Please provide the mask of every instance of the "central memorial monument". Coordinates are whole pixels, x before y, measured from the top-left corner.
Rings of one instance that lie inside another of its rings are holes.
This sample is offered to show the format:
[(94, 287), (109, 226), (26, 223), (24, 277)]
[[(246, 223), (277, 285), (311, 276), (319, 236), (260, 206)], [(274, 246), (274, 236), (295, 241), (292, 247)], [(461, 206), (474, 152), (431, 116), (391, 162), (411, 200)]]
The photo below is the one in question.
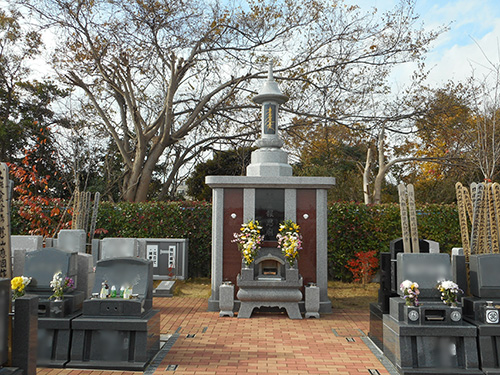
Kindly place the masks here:
[[(257, 148), (252, 154), (251, 163), (247, 168), (247, 176), (207, 176), (206, 182), (213, 190), (212, 255), (212, 264), (211, 295), (208, 302), (208, 310), (219, 311), (220, 294), (219, 289), (223, 282), (229, 281), (237, 285), (237, 276), (241, 273), (244, 286), (271, 288), (275, 297), (265, 301), (265, 305), (282, 307), (283, 298), (289, 300), (279, 293), (281, 289), (284, 294), (293, 294), (300, 310), (304, 310), (304, 299), (295, 292), (290, 292), (290, 287), (298, 293), (304, 284), (315, 283), (320, 290), (319, 313), (331, 313), (331, 305), (327, 292), (327, 190), (335, 184), (335, 179), (330, 177), (292, 177), (292, 168), (288, 163), (288, 154), (282, 149), (283, 143), (278, 133), (278, 107), (289, 99), (281, 92), (273, 76), (272, 66), (270, 67), (268, 77), (258, 95), (253, 98), (254, 102), (262, 105), (262, 118), (261, 137), (254, 143)], [(263, 228), (264, 243), (254, 265), (252, 281), (242, 271), (242, 260), (236, 244), (232, 242), (234, 233), (239, 232), (241, 224), (250, 220), (258, 220)], [(276, 236), (280, 222), (291, 219), (300, 226), (303, 237), (302, 250), (296, 266), (302, 278), (287, 276), (291, 273), (285, 269), (285, 261), (277, 246)], [(275, 281), (258, 274), (265, 264), (267, 269), (273, 263), (276, 269)], [(238, 311), (241, 301), (236, 300), (234, 308)], [(245, 292), (238, 295), (247, 297), (249, 293)], [(238, 284), (234, 292), (238, 293)], [(284, 288), (273, 288), (280, 285)]]

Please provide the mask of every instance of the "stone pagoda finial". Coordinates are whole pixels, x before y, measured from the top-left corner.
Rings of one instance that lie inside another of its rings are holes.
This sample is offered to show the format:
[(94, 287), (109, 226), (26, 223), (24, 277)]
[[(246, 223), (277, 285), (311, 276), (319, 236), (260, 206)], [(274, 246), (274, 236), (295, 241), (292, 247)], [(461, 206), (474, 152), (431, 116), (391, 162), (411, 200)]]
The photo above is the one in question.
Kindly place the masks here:
[(285, 103), (289, 98), (281, 92), (278, 85), (273, 76), (273, 66), (271, 61), (269, 66), (268, 77), (258, 94), (253, 99), (254, 102), (262, 105), (262, 115), (261, 138), (256, 141), (255, 145), (260, 148), (263, 147), (282, 147), (283, 143), (278, 134), (278, 113), (279, 105)]
[(287, 101), (288, 97), (281, 92), (278, 85), (273, 76), (273, 66), (270, 62), (267, 80), (264, 83), (258, 94), (253, 99), (254, 102), (262, 105), (261, 137), (253, 144), (259, 149), (252, 153), (252, 159), (251, 163), (247, 168), (247, 176), (292, 176), (292, 169), (288, 162), (288, 156), (286, 152), (281, 149), (283, 142), (279, 136), (278, 131), (278, 114), (279, 106)]

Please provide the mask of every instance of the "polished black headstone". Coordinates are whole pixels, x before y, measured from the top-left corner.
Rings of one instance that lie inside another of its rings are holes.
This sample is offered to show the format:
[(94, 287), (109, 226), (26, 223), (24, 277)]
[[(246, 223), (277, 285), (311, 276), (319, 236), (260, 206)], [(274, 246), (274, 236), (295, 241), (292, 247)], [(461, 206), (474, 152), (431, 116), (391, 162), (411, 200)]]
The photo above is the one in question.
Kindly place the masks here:
[(37, 357), (37, 341), (38, 319), (38, 297), (25, 295), (16, 299), (13, 332), (12, 361), (13, 365), (22, 369), (25, 375), (36, 375)]
[[(410, 280), (419, 284), (420, 293), (419, 298), (434, 298), (439, 301), (440, 293), (436, 287), (439, 280), (451, 280), (452, 276), (451, 269), (450, 255), (443, 253), (435, 253), (431, 254), (419, 253), (399, 253), (397, 256), (397, 282), (398, 286), (405, 280)], [(399, 295), (403, 295), (403, 292), (398, 288)]]
[(500, 254), (478, 254), (470, 256), (470, 291), (472, 295), (482, 298), (500, 298)]
[[(125, 258), (119, 258), (105, 259), (97, 262), (94, 288), (92, 293), (99, 293), (103, 282), (106, 282), (110, 288), (115, 287), (117, 292), (117, 298), (95, 299), (89, 299), (83, 302), (83, 315), (106, 316), (141, 316), (152, 308), (153, 263), (149, 260), (130, 257)], [(121, 286), (131, 286), (133, 294), (138, 296), (134, 299), (128, 299), (118, 298)]]
[(0, 280), (0, 366), (5, 365), (8, 360), (8, 320), (10, 296), (10, 289), (11, 287), (10, 280), (4, 278)]
[[(402, 237), (397, 239), (393, 240), (389, 244), (392, 263), (391, 264), (391, 291), (394, 293), (398, 293), (399, 288), (399, 284), (397, 282), (397, 269), (396, 265), (397, 253), (404, 253), (403, 241)], [(419, 239), (419, 243), (420, 253), (430, 253), (430, 242), (426, 240)], [(411, 248), (411, 242), (410, 245)]]

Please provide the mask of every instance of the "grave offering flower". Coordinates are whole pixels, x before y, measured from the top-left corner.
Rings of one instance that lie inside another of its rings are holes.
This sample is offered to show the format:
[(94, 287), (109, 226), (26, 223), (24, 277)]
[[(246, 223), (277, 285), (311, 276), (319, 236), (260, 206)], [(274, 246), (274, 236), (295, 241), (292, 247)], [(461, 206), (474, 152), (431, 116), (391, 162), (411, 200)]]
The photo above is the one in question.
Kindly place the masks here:
[(287, 220), (280, 224), (279, 232), (276, 236), (278, 240), (278, 248), (281, 248), (283, 254), (291, 266), (295, 265), (295, 260), (298, 258), (299, 252), (302, 248), (302, 236), (300, 233), (300, 226), (291, 220)]
[(19, 277), (15, 277), (11, 280), (12, 298), (13, 301), (17, 298), (25, 295), (25, 288), (31, 281), (31, 277), (17, 276)]
[(261, 247), (264, 237), (261, 233), (261, 227), (258, 221), (251, 220), (246, 223), (243, 223), (238, 233), (234, 233), (234, 239), (231, 241), (238, 244), (238, 247), (242, 254), (244, 262), (248, 267), (252, 264), (257, 254)]
[(404, 280), (400, 285), (400, 289), (403, 293), (403, 294), (402, 298), (406, 300), (405, 301), (406, 306), (417, 306), (419, 305), (418, 298), (419, 293), (420, 295), (419, 287), (418, 283), (410, 281), (411, 280)]
[(50, 281), (50, 286), (53, 290), (53, 294), (48, 298), (51, 299), (59, 300), (63, 299), (64, 292), (74, 289), (74, 280), (68, 277), (62, 278), (62, 272), (55, 273), (51, 282)]
[(437, 289), (441, 292), (441, 299), (445, 305), (456, 307), (458, 302), (458, 295), (459, 293), (463, 294), (464, 292), (459, 288), (457, 284), (452, 281), (448, 280), (438, 281)]

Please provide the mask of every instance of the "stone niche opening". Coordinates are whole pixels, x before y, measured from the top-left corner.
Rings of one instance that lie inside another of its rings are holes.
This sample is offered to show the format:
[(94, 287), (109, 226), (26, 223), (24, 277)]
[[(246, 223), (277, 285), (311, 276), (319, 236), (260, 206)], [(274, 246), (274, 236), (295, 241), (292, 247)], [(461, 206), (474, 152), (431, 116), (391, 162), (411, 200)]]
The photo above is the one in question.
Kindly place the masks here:
[(275, 256), (269, 255), (263, 257), (256, 260), (254, 269), (255, 273), (255, 279), (260, 280), (269, 280), (280, 281), (285, 278), (285, 262), (281, 259)]

